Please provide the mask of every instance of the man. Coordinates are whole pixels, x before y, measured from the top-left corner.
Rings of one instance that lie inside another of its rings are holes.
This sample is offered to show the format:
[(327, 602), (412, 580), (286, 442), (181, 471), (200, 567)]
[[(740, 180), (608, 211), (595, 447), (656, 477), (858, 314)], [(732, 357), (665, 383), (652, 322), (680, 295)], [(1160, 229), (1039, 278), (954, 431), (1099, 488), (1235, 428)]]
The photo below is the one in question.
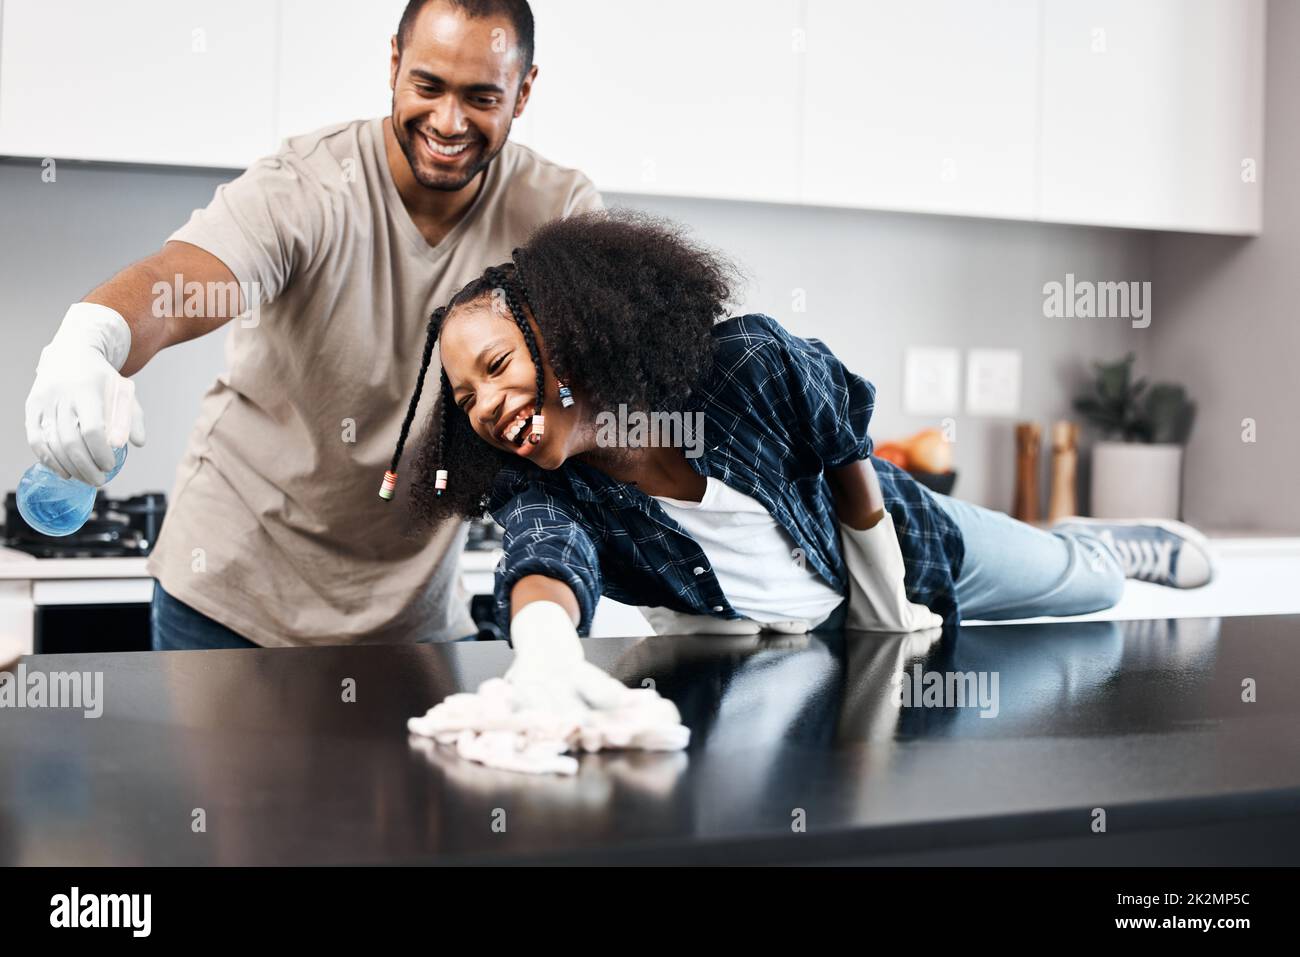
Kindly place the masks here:
[[(170, 237), (160, 252), (122, 271), (72, 307), (42, 357), (27, 405), (28, 440), (40, 461), (63, 475), (100, 485), (113, 462), (103, 398), (163, 348), (213, 331), (233, 318), (227, 343), (228, 369), (208, 391), (177, 477), (168, 516), (148, 566), (154, 578), (153, 643), (156, 649), (302, 645), (451, 639), (474, 631), (457, 573), (465, 526), (451, 523), (430, 536), (412, 537), (403, 511), (376, 495), (421, 359), (429, 313), (487, 265), (504, 261), (538, 224), (602, 205), (599, 196), (583, 174), (556, 166), (508, 139), (512, 121), (525, 110), (535, 79), (532, 15), (526, 0), (411, 0), (391, 44), (392, 116), (342, 124), (288, 140), (277, 154), (256, 162)], [(145, 440), (138, 405), (130, 430), (133, 444)]]

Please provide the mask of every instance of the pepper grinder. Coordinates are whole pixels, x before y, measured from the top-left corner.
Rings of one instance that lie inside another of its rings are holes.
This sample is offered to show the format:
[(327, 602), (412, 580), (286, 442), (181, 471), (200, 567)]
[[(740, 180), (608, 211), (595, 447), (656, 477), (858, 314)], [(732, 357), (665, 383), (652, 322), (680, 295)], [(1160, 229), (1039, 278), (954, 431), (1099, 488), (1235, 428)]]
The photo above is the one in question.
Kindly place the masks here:
[(1052, 448), (1051, 479), (1048, 518), (1051, 523), (1069, 516), (1077, 515), (1077, 448), (1078, 426), (1072, 422), (1064, 420), (1054, 423), (1052, 430)]
[(1036, 422), (1023, 422), (1016, 425), (1016, 444), (1017, 450), (1015, 494), (1012, 514), (1016, 519), (1027, 522), (1035, 522), (1040, 518), (1039, 497), (1039, 470), (1041, 435), (1041, 427)]

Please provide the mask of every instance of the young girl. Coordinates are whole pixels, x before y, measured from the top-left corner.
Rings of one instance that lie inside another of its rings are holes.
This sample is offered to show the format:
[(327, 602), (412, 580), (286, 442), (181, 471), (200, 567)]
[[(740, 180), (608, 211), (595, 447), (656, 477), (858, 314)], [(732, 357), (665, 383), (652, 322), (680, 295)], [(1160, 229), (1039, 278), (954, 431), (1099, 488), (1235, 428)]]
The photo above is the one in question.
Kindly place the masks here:
[[(676, 227), (640, 215), (602, 211), (544, 225), (506, 264), (489, 269), (431, 317), (420, 377), (381, 496), (392, 497), (397, 468), (435, 343), (441, 347), (440, 395), (410, 490), (417, 511), (430, 522), (489, 513), (504, 528), (504, 556), (494, 580), (498, 615), (516, 647), (516, 669), (551, 655), (573, 664), (601, 594), (644, 608), (657, 631), (803, 630), (844, 626), (901, 632), (957, 623), (960, 617), (990, 619), (1079, 614), (1104, 609), (1118, 600), (1126, 576), (1182, 587), (1203, 584), (1210, 576), (1209, 552), (1199, 534), (1177, 522), (1086, 524), (1080, 520), (1047, 532), (992, 511), (931, 492), (889, 461), (874, 458), (868, 429), (876, 396), (871, 383), (849, 371), (821, 341), (795, 337), (767, 315), (725, 317), (734, 275), (725, 259), (686, 240)], [(612, 427), (638, 412), (680, 425), (676, 444), (652, 444)], [(569, 688), (575, 681), (558, 666), (537, 680)]]

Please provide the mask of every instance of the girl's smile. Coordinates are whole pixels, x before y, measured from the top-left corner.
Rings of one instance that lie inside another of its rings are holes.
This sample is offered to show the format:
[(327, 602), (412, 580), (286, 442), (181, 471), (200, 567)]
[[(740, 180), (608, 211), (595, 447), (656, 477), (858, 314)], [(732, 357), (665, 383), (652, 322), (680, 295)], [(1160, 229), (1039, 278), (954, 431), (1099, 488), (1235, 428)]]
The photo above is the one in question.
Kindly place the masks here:
[(460, 306), (448, 314), (441, 335), (441, 357), (456, 407), (467, 416), (471, 428), (485, 442), (502, 451), (525, 458), (546, 469), (558, 468), (568, 457), (581, 450), (576, 440), (577, 408), (561, 406), (556, 379), (546, 360), (540, 331), (533, 327), (533, 333), (543, 356), (543, 405), (540, 417), (537, 413), (538, 372), (520, 328), (489, 296)]

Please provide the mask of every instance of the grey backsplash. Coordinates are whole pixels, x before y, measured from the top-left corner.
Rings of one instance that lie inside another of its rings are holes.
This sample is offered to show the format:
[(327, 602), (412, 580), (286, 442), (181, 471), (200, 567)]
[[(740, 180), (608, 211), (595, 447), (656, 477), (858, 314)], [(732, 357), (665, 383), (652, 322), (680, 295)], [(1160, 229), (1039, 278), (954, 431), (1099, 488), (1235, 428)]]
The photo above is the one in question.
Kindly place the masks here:
[[(1137, 330), (1122, 320), (1044, 318), (1042, 286), (1069, 273), (1095, 280), (1141, 280), (1151, 278), (1153, 234), (1120, 230), (837, 209), (609, 194), (607, 204), (636, 206), (689, 224), (699, 239), (732, 255), (748, 277), (739, 309), (770, 313), (798, 334), (823, 338), (852, 369), (875, 382), (878, 392), (872, 432), (877, 441), (903, 436), (939, 420), (905, 415), (901, 406), (903, 354), (911, 344), (1022, 349), (1022, 417), (1049, 423), (1069, 414), (1070, 398), (1092, 359), (1115, 357), (1131, 349), (1148, 356), (1153, 329)], [(0, 315), (4, 316), (5, 346), (0, 357), (0, 467), (0, 487), (12, 489), (30, 460), (23, 429), (23, 402), (40, 349), (49, 340), (67, 305), (129, 261), (149, 253), (233, 172), (59, 164), (56, 183), (43, 183), (35, 161), (0, 161)], [(150, 440), (113, 484), (116, 495), (169, 487), (203, 392), (224, 365), (223, 331), (163, 353), (137, 377)], [(956, 410), (956, 495), (994, 508), (1009, 509), (1012, 497), (1015, 419), (968, 416)], [(807, 310), (794, 310), (800, 294)]]

